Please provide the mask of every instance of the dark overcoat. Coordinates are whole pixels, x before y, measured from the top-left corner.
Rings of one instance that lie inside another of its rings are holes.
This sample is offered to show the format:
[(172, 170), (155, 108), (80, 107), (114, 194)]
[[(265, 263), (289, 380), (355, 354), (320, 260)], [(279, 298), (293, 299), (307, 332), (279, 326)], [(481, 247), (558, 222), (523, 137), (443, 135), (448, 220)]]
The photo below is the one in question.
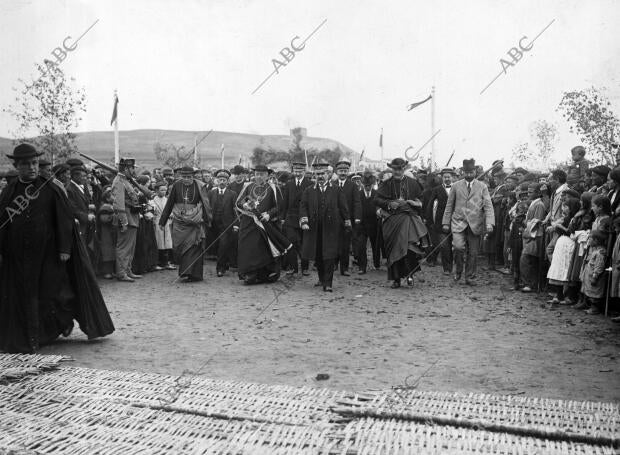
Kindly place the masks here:
[(303, 259), (315, 260), (319, 219), (322, 223), (322, 253), (323, 259), (336, 259), (339, 255), (339, 234), (344, 228), (344, 221), (350, 219), (347, 203), (344, 192), (335, 187), (328, 185), (325, 191), (325, 209), (321, 212), (319, 208), (319, 199), (322, 193), (317, 185), (307, 188), (302, 195), (300, 203), (300, 219), (307, 218), (310, 230), (304, 232), (301, 255)]

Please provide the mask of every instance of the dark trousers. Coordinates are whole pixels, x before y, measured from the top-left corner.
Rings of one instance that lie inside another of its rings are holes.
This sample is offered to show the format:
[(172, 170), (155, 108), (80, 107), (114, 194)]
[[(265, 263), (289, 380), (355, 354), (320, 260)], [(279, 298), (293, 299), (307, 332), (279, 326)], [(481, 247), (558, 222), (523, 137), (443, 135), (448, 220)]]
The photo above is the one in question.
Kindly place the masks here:
[(477, 268), (477, 258), (480, 248), (480, 236), (473, 233), (470, 227), (467, 227), (463, 232), (453, 232), (452, 245), (454, 249), (454, 258), (456, 266), (456, 274), (462, 274), (463, 270), (466, 255), (465, 276), (468, 279), (472, 279), (476, 276)]
[(158, 252), (158, 258), (159, 266), (168, 266), (172, 259), (172, 250), (168, 249), (159, 249)]
[(372, 225), (363, 225), (358, 227), (356, 243), (356, 256), (360, 269), (365, 271), (367, 268), (367, 243), (370, 239), (374, 268), (380, 268), (380, 251), (378, 239), (377, 224)]
[(341, 274), (342, 273), (349, 270), (349, 258), (351, 249), (352, 235), (352, 231), (348, 229), (341, 229), (339, 240), (339, 266)]
[[(303, 236), (303, 229), (291, 226), (284, 226), (284, 233), (288, 240), (292, 243), (293, 247), (287, 252), (286, 259), (286, 267), (294, 272), (298, 272), (298, 258), (301, 253), (301, 247)], [(309, 269), (309, 261), (305, 259), (301, 258), (301, 268), (303, 272)]]
[(221, 224), (222, 223), (215, 223), (213, 228), (214, 238), (218, 238), (216, 245), (217, 256), (216, 271), (225, 272), (231, 266), (233, 249), (233, 227)]
[(321, 221), (318, 225), (316, 237), (315, 263), (317, 270), (319, 283), (320, 281), (325, 289), (327, 287), (332, 287), (335, 264), (335, 259), (323, 259), (322, 231), (323, 229)]
[(525, 286), (527, 286), (533, 289), (537, 288), (539, 279), (540, 271), (540, 261), (539, 257), (527, 254), (521, 254), (520, 261), (520, 266), (521, 278)]
[(450, 241), (446, 238), (450, 235), (442, 232), (441, 231), (438, 235), (439, 244), (441, 245), (439, 249), (441, 256), (441, 260), (443, 271), (448, 272), (452, 271), (453, 258), (452, 245)]

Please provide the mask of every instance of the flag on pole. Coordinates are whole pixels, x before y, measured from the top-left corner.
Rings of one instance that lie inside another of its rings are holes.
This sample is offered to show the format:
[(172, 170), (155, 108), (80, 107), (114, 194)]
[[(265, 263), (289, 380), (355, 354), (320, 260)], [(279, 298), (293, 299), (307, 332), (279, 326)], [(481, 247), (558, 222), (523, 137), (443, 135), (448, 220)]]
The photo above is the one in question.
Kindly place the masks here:
[(114, 123), (117, 119), (117, 113), (118, 101), (118, 97), (115, 93), (114, 102), (113, 111), (111, 120), (110, 125), (114, 124)]
[(422, 101), (415, 103), (413, 103), (407, 106), (407, 110), (410, 111), (415, 108), (425, 103), (431, 99), (433, 95), (429, 95), (427, 98)]
[(383, 147), (383, 129), (382, 127), (379, 141), (379, 146), (382, 147)]

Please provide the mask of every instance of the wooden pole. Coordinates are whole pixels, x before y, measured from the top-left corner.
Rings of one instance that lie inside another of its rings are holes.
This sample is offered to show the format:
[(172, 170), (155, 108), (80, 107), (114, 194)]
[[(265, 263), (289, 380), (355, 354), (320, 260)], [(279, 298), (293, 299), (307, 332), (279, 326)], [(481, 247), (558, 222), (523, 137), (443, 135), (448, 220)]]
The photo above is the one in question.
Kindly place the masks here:
[(115, 165), (119, 166), (118, 165), (120, 161), (120, 151), (119, 142), (118, 119), (119, 114), (118, 109), (118, 104), (116, 104), (117, 96), (117, 89), (114, 92), (114, 98), (116, 106), (116, 117), (114, 123), (114, 159)]
[(431, 95), (431, 132), (433, 138), (431, 144), (431, 172), (434, 168), (436, 163), (436, 155), (434, 135), (435, 131), (435, 88), (433, 85)]

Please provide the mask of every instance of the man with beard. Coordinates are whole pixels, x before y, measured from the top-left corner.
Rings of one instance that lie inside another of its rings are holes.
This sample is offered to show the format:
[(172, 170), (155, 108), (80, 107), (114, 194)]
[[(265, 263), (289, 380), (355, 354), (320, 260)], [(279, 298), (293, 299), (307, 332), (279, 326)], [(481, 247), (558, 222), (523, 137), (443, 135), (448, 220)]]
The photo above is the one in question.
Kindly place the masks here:
[(203, 241), (205, 237), (207, 228), (211, 226), (212, 216), (212, 210), (208, 197), (206, 186), (203, 182), (194, 179), (194, 169), (188, 166), (184, 166), (179, 173), (181, 179), (173, 184), (166, 204), (160, 218), (159, 225), (163, 227), (171, 216), (172, 218), (172, 240), (174, 253), (178, 263), (179, 277), (185, 280), (184, 282), (195, 282), (203, 280)]
[(493, 207), (487, 186), (481, 181), (476, 179), (475, 159), (463, 160), (463, 173), (464, 179), (453, 184), (448, 199), (442, 222), (444, 233), (452, 232), (452, 243), (456, 268), (454, 279), (458, 282), (462, 276), (465, 254), (467, 254), (466, 267), (466, 285), (476, 285), (474, 280), (477, 270), (477, 257), (480, 247), (480, 239), (484, 229), (486, 233), (492, 233), (495, 224), (495, 220)]
[(231, 255), (233, 251), (233, 233), (237, 232), (239, 228), (237, 215), (235, 211), (235, 203), (238, 195), (232, 190), (227, 188), (228, 180), (231, 175), (229, 171), (224, 168), (215, 172), (214, 176), (216, 181), (217, 186), (208, 192), (209, 201), (213, 211), (212, 234), (214, 239), (217, 239), (217, 258), (216, 271), (218, 277), (222, 277), (225, 272), (229, 269), (231, 262)]
[(413, 286), (413, 275), (419, 268), (417, 254), (422, 254), (429, 243), (427, 229), (420, 216), (422, 208), (422, 186), (414, 179), (404, 175), (408, 162), (401, 158), (396, 158), (388, 165), (392, 170), (392, 177), (385, 181), (379, 186), (375, 200), (377, 206), (382, 209), (383, 219), (382, 228), (388, 267), (388, 279), (393, 281), (391, 288), (400, 288), (402, 278), (407, 278), (407, 284)]
[(350, 162), (342, 160), (336, 164), (336, 171), (338, 178), (336, 185), (339, 191), (343, 193), (347, 204), (347, 210), (349, 214), (352, 227), (351, 230), (341, 230), (339, 241), (339, 258), (340, 274), (344, 276), (350, 276), (349, 269), (349, 258), (351, 250), (353, 234), (352, 230), (357, 228), (361, 221), (361, 207), (360, 192), (356, 185), (348, 177), (350, 166)]
[(276, 187), (267, 183), (269, 169), (264, 165), (257, 165), (254, 169), (254, 181), (246, 185), (237, 198), (236, 207), (240, 214), (240, 222), (238, 246), (238, 268), (239, 278), (244, 280), (244, 284), (252, 284), (277, 281), (280, 275), (281, 259), (292, 246), (274, 224), (278, 214), (278, 191)]
[(62, 189), (50, 179), (46, 180), (39, 176), (37, 157), (41, 155), (31, 144), (22, 143), (15, 148), (12, 155), (6, 155), (13, 160), (19, 177), (7, 186), (0, 197), (0, 351), (13, 352), (36, 352), (40, 345), (50, 343), (60, 335), (68, 336), (72, 331), (74, 318), (78, 320), (81, 330), (88, 335), (89, 339), (110, 334), (114, 328), (102, 298), (85, 248), (73, 223), (73, 219), (66, 196)]
[(300, 203), (300, 227), (304, 232), (302, 250), (302, 257), (307, 261), (314, 261), (317, 269), (318, 279), (316, 286), (322, 286), (324, 292), (332, 292), (334, 265), (339, 253), (338, 248), (338, 240), (343, 229), (351, 231), (351, 221), (344, 192), (330, 185), (327, 180), (327, 163), (315, 163), (313, 167), (317, 181), (316, 185), (308, 187), (302, 195)]
[[(283, 198), (282, 211), (283, 209), (282, 218), (284, 221), (284, 234), (291, 242), (293, 247), (287, 254), (287, 259), (286, 264), (288, 268), (287, 274), (297, 274), (299, 270), (298, 267), (298, 256), (301, 256), (301, 248), (303, 236), (303, 231), (299, 225), (300, 213), (300, 204), (302, 195), (305, 189), (312, 185), (311, 181), (305, 177), (306, 164), (300, 161), (292, 163), (292, 167), (293, 177), (282, 187)], [(308, 260), (301, 258), (301, 267), (302, 275), (307, 276), (309, 265)]]

